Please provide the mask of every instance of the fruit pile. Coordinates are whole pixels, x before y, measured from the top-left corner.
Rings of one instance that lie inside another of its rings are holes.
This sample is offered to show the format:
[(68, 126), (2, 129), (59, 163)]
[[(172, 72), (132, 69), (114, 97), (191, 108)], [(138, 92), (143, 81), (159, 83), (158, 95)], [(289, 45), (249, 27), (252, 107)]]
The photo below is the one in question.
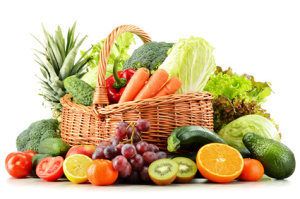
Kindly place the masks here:
[(145, 132), (150, 130), (150, 123), (144, 119), (139, 119), (136, 123), (132, 123), (122, 122), (118, 124), (115, 130), (115, 135), (112, 136), (109, 141), (104, 141), (100, 142), (92, 156), (92, 160), (99, 159), (107, 159), (112, 161), (114, 169), (119, 172), (119, 177), (120, 181), (125, 181), (129, 183), (149, 182), (150, 178), (148, 172), (148, 168), (151, 163), (158, 159), (167, 158), (167, 154), (159, 149), (156, 145), (147, 143), (147, 142), (142, 140), (141, 136), (141, 132)]
[[(114, 135), (110, 137), (109, 141), (101, 141), (97, 147), (92, 145), (81, 145), (71, 147), (59, 138), (48, 138), (41, 142), (38, 147), (38, 154), (34, 151), (15, 152), (8, 155), (5, 161), (5, 165), (8, 172), (12, 177), (19, 178), (35, 175), (44, 180), (49, 181), (54, 181), (65, 175), (67, 179), (76, 184), (89, 181), (92, 185), (110, 185), (116, 182), (129, 184), (154, 183), (158, 185), (167, 185), (173, 182), (182, 183), (188, 183), (196, 176), (197, 170), (205, 178), (213, 182), (222, 183), (230, 182), (236, 179), (247, 181), (257, 181), (265, 174), (270, 177), (278, 179), (283, 179), (292, 175), (295, 169), (295, 161), (293, 153), (284, 145), (279, 142), (269, 139), (263, 137), (254, 133), (248, 133), (244, 136), (243, 141), (255, 159), (246, 158), (244, 153), (225, 143), (219, 142), (213, 132), (207, 130), (203, 127), (193, 126), (188, 126), (180, 127), (172, 132), (168, 141), (168, 150), (179, 147), (184, 147), (188, 142), (190, 146), (197, 145), (197, 153), (167, 155), (164, 151), (160, 151), (156, 145), (147, 142), (142, 139), (142, 132), (146, 132), (150, 130), (150, 122), (144, 119), (140, 119), (135, 122), (120, 122), (116, 127)], [(274, 150), (264, 150), (265, 145)], [(280, 150), (282, 154), (277, 154), (275, 150)], [(261, 157), (256, 154), (265, 154)], [(282, 158), (285, 153), (286, 159)]]

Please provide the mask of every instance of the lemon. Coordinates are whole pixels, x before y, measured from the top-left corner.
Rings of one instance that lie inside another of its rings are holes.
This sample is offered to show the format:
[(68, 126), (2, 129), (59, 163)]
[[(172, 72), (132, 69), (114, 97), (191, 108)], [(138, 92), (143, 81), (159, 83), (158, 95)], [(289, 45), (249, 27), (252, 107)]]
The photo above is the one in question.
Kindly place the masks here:
[(65, 175), (71, 182), (76, 183), (76, 184), (85, 182), (88, 180), (86, 172), (88, 168), (92, 162), (92, 159), (85, 155), (79, 154), (75, 154), (66, 158), (63, 164), (63, 170)]

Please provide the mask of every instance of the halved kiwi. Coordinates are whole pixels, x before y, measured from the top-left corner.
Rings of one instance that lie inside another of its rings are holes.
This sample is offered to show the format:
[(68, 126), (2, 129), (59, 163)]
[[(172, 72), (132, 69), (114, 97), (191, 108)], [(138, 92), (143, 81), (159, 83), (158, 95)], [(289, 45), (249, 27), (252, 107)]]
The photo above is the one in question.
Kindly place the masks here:
[(172, 183), (176, 178), (179, 168), (179, 167), (178, 163), (170, 159), (160, 159), (151, 163), (148, 169), (149, 177), (150, 175), (151, 180), (158, 185), (167, 185)]
[(175, 181), (181, 183), (186, 183), (191, 181), (195, 176), (197, 172), (197, 167), (196, 163), (192, 160), (188, 158), (184, 157), (177, 157), (173, 159), (171, 159), (179, 164), (179, 170), (176, 177)]

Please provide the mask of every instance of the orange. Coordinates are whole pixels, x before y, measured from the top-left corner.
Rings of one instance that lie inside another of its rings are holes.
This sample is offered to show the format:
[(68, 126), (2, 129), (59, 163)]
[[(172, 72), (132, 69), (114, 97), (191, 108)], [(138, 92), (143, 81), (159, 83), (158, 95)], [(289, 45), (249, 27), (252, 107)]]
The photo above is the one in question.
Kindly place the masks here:
[(239, 151), (229, 145), (217, 143), (213, 143), (202, 146), (197, 154), (196, 161), (198, 169), (203, 176), (207, 179), (213, 182), (225, 183), (229, 182), (235, 179), (241, 174), (243, 170), (244, 164), (243, 158), (239, 152)]
[(87, 170), (87, 175), (88, 179), (92, 184), (97, 186), (102, 185), (108, 185), (112, 184), (117, 180), (118, 176), (118, 171), (117, 171), (113, 168), (113, 164), (112, 161), (104, 159), (97, 159), (93, 161)]

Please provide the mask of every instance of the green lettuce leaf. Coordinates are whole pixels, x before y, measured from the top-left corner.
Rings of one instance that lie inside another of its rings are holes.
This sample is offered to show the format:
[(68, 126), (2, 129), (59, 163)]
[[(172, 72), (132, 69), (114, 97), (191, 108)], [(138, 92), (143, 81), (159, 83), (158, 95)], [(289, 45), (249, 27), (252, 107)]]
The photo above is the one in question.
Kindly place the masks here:
[(265, 102), (267, 97), (270, 95), (272, 91), (270, 86), (271, 84), (267, 82), (255, 82), (254, 77), (246, 74), (240, 75), (233, 73), (231, 68), (229, 66), (228, 70), (222, 71), (222, 67), (218, 67), (214, 74), (211, 75), (204, 89), (204, 91), (210, 92), (216, 98), (221, 95), (233, 100), (234, 98), (243, 99), (247, 102), (255, 101), (257, 104), (261, 104)]
[[(118, 66), (118, 71), (121, 71), (125, 62), (130, 56), (128, 53), (129, 48), (132, 43), (135, 43), (134, 36), (132, 33), (128, 32), (121, 34), (116, 40), (111, 50), (107, 65), (106, 74), (105, 79), (113, 74), (113, 68), (115, 58), (120, 56), (121, 60)], [(106, 40), (103, 40), (95, 44), (94, 43), (91, 53), (85, 56), (90, 58), (90, 61), (88, 62), (89, 72), (86, 73), (81, 79), (89, 84), (93, 87), (97, 86), (96, 85), (97, 79), (97, 70), (100, 57), (100, 52), (103, 47), (104, 41)], [(86, 52), (81, 52), (82, 54)]]
[(168, 52), (168, 56), (161, 66), (159, 68), (165, 69), (169, 73), (170, 77), (177, 76), (182, 82), (182, 86), (177, 93), (197, 92), (202, 92), (210, 76), (215, 70), (216, 66), (214, 57), (212, 53), (214, 49), (208, 42), (201, 38), (192, 36), (188, 39), (180, 39)]

